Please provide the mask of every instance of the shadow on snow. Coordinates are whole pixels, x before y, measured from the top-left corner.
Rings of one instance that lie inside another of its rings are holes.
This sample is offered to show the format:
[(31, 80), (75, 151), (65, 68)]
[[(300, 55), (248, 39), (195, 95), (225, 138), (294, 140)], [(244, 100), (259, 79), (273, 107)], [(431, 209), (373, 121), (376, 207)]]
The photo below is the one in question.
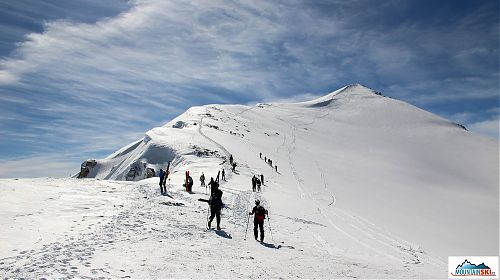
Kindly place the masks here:
[(218, 230), (214, 231), (217, 232), (215, 233), (221, 237), (229, 239), (232, 239), (232, 236), (224, 231), (225, 230)]

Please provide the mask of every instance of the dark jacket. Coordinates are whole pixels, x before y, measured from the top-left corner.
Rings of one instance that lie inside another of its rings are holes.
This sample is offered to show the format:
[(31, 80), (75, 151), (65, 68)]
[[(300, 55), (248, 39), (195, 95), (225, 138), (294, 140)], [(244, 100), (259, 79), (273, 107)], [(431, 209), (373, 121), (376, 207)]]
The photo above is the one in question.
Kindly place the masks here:
[(257, 206), (255, 206), (252, 211), (251, 214), (255, 214), (254, 219), (254, 220), (259, 221), (264, 221), (265, 217), (268, 213), (268, 212), (263, 206), (259, 205)]
[(222, 201), (222, 196), (223, 192), (222, 191), (218, 189), (212, 194), (209, 200), (209, 204), (212, 211), (220, 211), (223, 207), (224, 205)]
[(211, 180), (208, 184), (208, 186), (209, 186), (211, 190), (211, 194), (214, 194), (219, 187), (219, 183), (218, 183), (215, 181)]

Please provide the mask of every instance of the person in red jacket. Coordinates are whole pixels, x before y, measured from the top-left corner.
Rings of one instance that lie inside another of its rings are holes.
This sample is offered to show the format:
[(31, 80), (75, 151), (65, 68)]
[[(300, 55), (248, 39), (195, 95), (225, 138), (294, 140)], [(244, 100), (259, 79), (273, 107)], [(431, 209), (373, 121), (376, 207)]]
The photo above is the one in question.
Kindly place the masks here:
[(268, 215), (268, 211), (262, 206), (260, 205), (260, 201), (256, 199), (255, 203), (256, 205), (249, 214), (250, 215), (254, 214), (254, 234), (255, 240), (258, 240), (258, 228), (260, 228), (260, 241), (263, 242), (264, 240), (264, 224), (265, 216)]

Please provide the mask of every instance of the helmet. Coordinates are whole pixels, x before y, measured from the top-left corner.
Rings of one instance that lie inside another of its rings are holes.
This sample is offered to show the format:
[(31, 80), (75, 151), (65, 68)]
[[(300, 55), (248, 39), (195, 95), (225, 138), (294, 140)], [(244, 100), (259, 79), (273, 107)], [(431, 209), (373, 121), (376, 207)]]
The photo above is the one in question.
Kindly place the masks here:
[(260, 200), (255, 200), (255, 204), (257, 205), (260, 205)]

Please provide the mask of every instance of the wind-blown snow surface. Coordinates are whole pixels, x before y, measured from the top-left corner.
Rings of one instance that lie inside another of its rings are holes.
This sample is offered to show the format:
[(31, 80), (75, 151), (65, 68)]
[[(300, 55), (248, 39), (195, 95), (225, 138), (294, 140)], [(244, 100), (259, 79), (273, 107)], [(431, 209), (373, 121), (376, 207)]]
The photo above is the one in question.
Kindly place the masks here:
[[(293, 104), (217, 105), (194, 107), (164, 126), (148, 131), (144, 138), (101, 160), (91, 174), (95, 179), (62, 179), (0, 180), (0, 277), (66, 277), (209, 278), (263, 277), (304, 278), (446, 278), (448, 255), (498, 255), (499, 240), (498, 143), (466, 131), (455, 124), (405, 103), (379, 95), (361, 85), (353, 85), (313, 101)], [(222, 168), (227, 170), (227, 182), (222, 182), (223, 198), (228, 207), (223, 210), (222, 231), (206, 231), (207, 204), (196, 199), (207, 197), (205, 188), (200, 188), (198, 179), (202, 171), (209, 178)], [(123, 179), (131, 165), (141, 161), (158, 170), (172, 160), (167, 196), (160, 196), (156, 178), (132, 182), (97, 179)], [(270, 212), (270, 220), (265, 222), (266, 240), (263, 244), (254, 241), (251, 218), (246, 241), (247, 215), (257, 197)], [(263, 173), (266, 178), (262, 193), (251, 193), (250, 176)], [(184, 170), (189, 170), (195, 180), (194, 193), (186, 193), (182, 187)], [(230, 172), (226, 158), (232, 153), (238, 165), (235, 173)], [(278, 165), (278, 173), (259, 157), (259, 151)]]

